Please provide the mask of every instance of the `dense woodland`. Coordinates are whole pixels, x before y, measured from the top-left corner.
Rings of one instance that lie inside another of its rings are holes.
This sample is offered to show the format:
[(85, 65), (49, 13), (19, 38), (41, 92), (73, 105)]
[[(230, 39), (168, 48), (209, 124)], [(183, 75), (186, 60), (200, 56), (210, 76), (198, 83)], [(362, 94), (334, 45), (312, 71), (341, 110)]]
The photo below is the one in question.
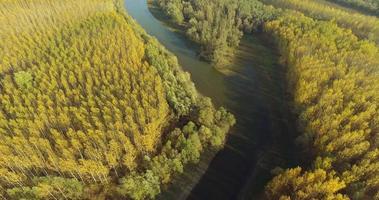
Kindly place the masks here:
[(0, 199), (95, 199), (153, 199), (160, 191), (161, 185), (169, 183), (172, 176), (183, 171), (183, 167), (188, 163), (195, 163), (205, 149), (222, 147), (228, 130), (235, 122), (234, 117), (223, 108), (216, 110), (208, 98), (200, 96), (195, 89), (188, 74), (182, 71), (175, 57), (162, 47), (157, 41), (146, 34), (125, 12), (121, 1), (103, 0), (6, 0), (0, 2), (0, 139)]
[(282, 174), (276, 177), (267, 187), (267, 192), (269, 199), (346, 199), (379, 199), (379, 107), (379, 48), (372, 42), (360, 40), (348, 30), (340, 28), (333, 22), (325, 22), (314, 20), (296, 12), (283, 15), (279, 19), (266, 23), (265, 30), (270, 33), (278, 40), (283, 60), (288, 68), (289, 89), (292, 93), (294, 100), (295, 112), (299, 114), (298, 125), (302, 134), (297, 140), (315, 159), (311, 168), (306, 170), (299, 168), (287, 170)]
[(362, 39), (368, 39), (379, 44), (379, 18), (358, 13), (353, 13), (346, 10), (340, 9), (337, 7), (333, 7), (328, 4), (322, 0), (261, 0), (268, 4), (276, 6), (276, 7), (299, 11), (310, 17), (317, 19), (324, 20), (333, 20), (340, 26), (344, 28), (352, 30), (354, 34), (358, 36)]
[[(284, 170), (275, 170), (275, 172), (281, 171), (266, 187), (266, 199), (273, 199), (379, 199), (379, 75), (379, 18), (362, 14), (358, 12), (348, 12), (349, 7), (345, 9), (321, 0), (262, 0), (263, 4), (258, 1), (235, 1), (226, 1), (231, 5), (237, 4), (235, 16), (236, 27), (246, 34), (255, 28), (263, 25), (263, 31), (271, 36), (276, 40), (280, 50), (282, 63), (287, 69), (288, 90), (291, 95), (294, 113), (298, 116), (297, 124), (301, 135), (297, 138), (297, 142), (304, 150), (309, 158), (313, 159), (310, 166), (300, 167)], [(184, 22), (189, 20), (186, 7), (174, 7), (181, 1), (169, 0), (157, 0), (168, 16), (181, 15)], [(252, 12), (257, 14), (251, 14), (247, 26), (239, 20), (240, 12), (238, 5), (245, 2), (246, 13)], [(208, 34), (206, 28), (201, 25), (196, 34)], [(190, 5), (202, 4), (201, 0), (190, 1)], [(214, 27), (219, 26), (213, 24), (209, 25), (208, 18), (202, 23)], [(258, 14), (269, 10), (270, 16)], [(212, 7), (213, 1), (207, 1), (208, 7)], [(166, 8), (175, 8), (176, 13)], [(359, 1), (351, 0), (352, 5)], [(254, 5), (250, 9), (247, 5)], [(368, 4), (369, 1), (360, 1)]]
[(379, 16), (379, 1), (377, 0), (329, 0), (329, 1), (341, 4), (342, 5), (353, 6), (351, 7), (357, 8), (363, 11), (374, 14), (374, 15)]
[(234, 0), (198, 0), (194, 1), (188, 0), (157, 0), (152, 2), (157, 4), (173, 21), (185, 27), (187, 36), (194, 41), (200, 44), (201, 48), (200, 53), (201, 57), (211, 62), (216, 66), (220, 67), (229, 64), (233, 57), (235, 50), (238, 46), (241, 38), (244, 32), (250, 33), (260, 28), (263, 22), (273, 18), (274, 13), (272, 8), (265, 5), (257, 0), (242, 0), (238, 1)]
[(232, 59), (236, 48), (239, 44), (241, 38), (244, 33), (251, 33), (260, 29), (265, 21), (270, 21), (276, 17), (280, 11), (275, 11), (271, 6), (300, 11), (309, 16), (317, 19), (326, 20), (335, 20), (341, 26), (351, 30), (362, 39), (368, 39), (379, 44), (379, 18), (357, 13), (352, 13), (337, 7), (332, 7), (323, 0), (234, 0), (210, 1), (198, 0), (194, 1), (184, 0), (157, 0), (152, 2), (157, 5), (176, 23), (185, 27), (187, 36), (201, 45), (200, 56), (218, 66), (229, 64)]
[[(3, 0), (0, 4), (0, 199), (44, 199), (153, 199), (160, 193), (162, 185), (169, 183), (174, 175), (182, 172), (186, 163), (197, 163), (203, 150), (222, 148), (229, 129), (236, 121), (224, 108), (216, 109), (210, 99), (198, 94), (188, 74), (182, 71), (175, 57), (140, 28), (123, 9), (123, 2), (116, 0)], [(277, 42), (281, 55), (282, 66), (287, 68), (287, 85), (300, 134), (296, 141), (304, 150), (311, 165), (273, 171), (277, 173), (264, 190), (266, 199), (298, 200), (319, 199), (379, 199), (379, 18), (357, 12), (351, 13), (346, 10), (358, 8), (376, 11), (378, 5), (375, 0), (272, 0), (155, 0), (156, 5), (176, 23), (185, 28), (187, 36), (201, 45), (201, 56), (217, 65), (224, 65), (230, 62), (243, 34), (253, 34), (262, 30)], [(350, 5), (349, 9), (342, 9), (328, 2), (336, 2), (343, 6)]]

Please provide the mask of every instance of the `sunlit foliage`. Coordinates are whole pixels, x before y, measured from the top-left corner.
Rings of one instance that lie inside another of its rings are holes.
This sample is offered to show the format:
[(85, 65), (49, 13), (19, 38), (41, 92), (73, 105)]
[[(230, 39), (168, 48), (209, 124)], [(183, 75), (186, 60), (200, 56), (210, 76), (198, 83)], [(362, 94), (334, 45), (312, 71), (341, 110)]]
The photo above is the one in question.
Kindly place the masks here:
[[(175, 57), (169, 53), (155, 40), (149, 37), (122, 9), (120, 2), (109, 0), (60, 0), (18, 0), (14, 1), (1, 1), (0, 6), (1, 37), (0, 61), (0, 195), (8, 199), (91, 199), (93, 195), (105, 198), (115, 195), (137, 199), (152, 198), (160, 192), (161, 183), (168, 183), (174, 174), (182, 171), (185, 164), (198, 161), (201, 152), (208, 147), (220, 148), (230, 127), (235, 121), (232, 115), (221, 109), (217, 111), (207, 99), (198, 95), (188, 75), (181, 70)], [(213, 120), (205, 124), (199, 114), (206, 109)], [(187, 131), (186, 124), (191, 127), (191, 132)], [(204, 134), (203, 129), (208, 129), (210, 133)], [(214, 140), (222, 141), (214, 145)]]
[(268, 185), (266, 191), (267, 197), (268, 199), (293, 200), (325, 199), (342, 200), (346, 200), (349, 198), (337, 192), (346, 186), (337, 176), (336, 178), (334, 173), (327, 172), (322, 169), (317, 169), (314, 171), (308, 171), (303, 173), (300, 167), (295, 168), (287, 170), (283, 173), (275, 177)]
[[(266, 3), (282, 9), (275, 9), (263, 5), (256, 1), (221, 1), (217, 3), (200, 1), (158, 0), (159, 5), (166, 12), (175, 22), (187, 25), (187, 33), (189, 37), (201, 44), (204, 52), (208, 52), (204, 48), (213, 44), (217, 47), (222, 47), (217, 37), (211, 34), (219, 29), (220, 21), (226, 20), (229, 9), (236, 9), (235, 19), (238, 30), (249, 33), (264, 24), (265, 31), (277, 39), (281, 51), (283, 64), (288, 67), (288, 89), (292, 94), (294, 106), (294, 112), (299, 115), (298, 126), (302, 134), (296, 141), (306, 149), (310, 156), (315, 158), (312, 168), (304, 171), (300, 168), (289, 169), (273, 179), (267, 187), (266, 194), (268, 199), (379, 199), (379, 161), (378, 157), (379, 107), (379, 50), (377, 46), (379, 42), (379, 22), (377, 18), (355, 12), (351, 13), (323, 1), (315, 0), (262, 0)], [(219, 12), (225, 11), (224, 15), (212, 14), (212, 10)], [(228, 9), (211, 5), (231, 5)], [(289, 10), (297, 10), (312, 18), (307, 17), (299, 13)], [(210, 52), (217, 53), (216, 48), (211, 48)], [(231, 33), (227, 27), (225, 33)], [(203, 40), (203, 36), (209, 36)]]
[[(268, 196), (277, 195), (275, 192), (286, 195), (285, 200), (289, 194), (296, 195), (302, 187), (287, 187), (284, 178), (298, 185), (297, 179), (306, 180), (312, 172), (315, 179), (319, 174), (322, 178), (317, 185), (329, 179), (334, 183), (318, 198), (331, 196), (331, 193), (341, 192), (354, 199), (379, 199), (379, 159), (378, 155), (379, 135), (379, 49), (374, 43), (359, 39), (348, 30), (339, 28), (335, 23), (318, 21), (304, 16), (302, 14), (289, 12), (278, 19), (268, 23), (265, 27), (267, 32), (271, 33), (279, 42), (283, 60), (288, 67), (288, 73), (289, 89), (293, 94), (295, 110), (299, 115), (298, 125), (302, 135), (298, 140), (313, 156), (318, 157), (314, 162), (314, 171), (309, 171), (302, 173), (297, 169), (288, 171), (273, 180), (268, 187)], [(311, 199), (309, 195), (293, 199)], [(340, 199), (343, 197), (339, 196), (334, 198)], [(315, 184), (312, 180), (309, 184)]]
[(339, 3), (342, 5), (350, 6), (356, 8), (360, 9), (367, 12), (372, 13), (377, 16), (379, 16), (379, 1), (375, 0), (329, 0), (329, 1), (337, 3)]
[(335, 20), (339, 26), (350, 29), (357, 35), (361, 38), (370, 40), (375, 42), (379, 45), (379, 20), (377, 17), (369, 16), (358, 13), (352, 13), (345, 10), (340, 9), (332, 7), (324, 2), (316, 0), (261, 0), (264, 2), (275, 6), (276, 7), (290, 9), (299, 11), (304, 13), (304, 14), (316, 19), (327, 20)]

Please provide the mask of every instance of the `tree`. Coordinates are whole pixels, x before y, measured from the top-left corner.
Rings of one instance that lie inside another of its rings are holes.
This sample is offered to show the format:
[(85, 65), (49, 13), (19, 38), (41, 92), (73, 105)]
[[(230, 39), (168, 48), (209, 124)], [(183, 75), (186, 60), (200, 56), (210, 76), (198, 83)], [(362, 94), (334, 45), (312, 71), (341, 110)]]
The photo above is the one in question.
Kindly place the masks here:
[[(0, 32), (1, 43), (0, 56), (0, 198), (9, 199), (82, 199), (95, 196), (99, 198), (113, 198), (114, 191), (123, 179), (128, 190), (116, 198), (154, 198), (160, 191), (161, 184), (170, 182), (174, 174), (183, 172), (184, 164), (182, 157), (197, 162), (203, 146), (207, 146), (210, 139), (199, 140), (197, 133), (200, 98), (188, 73), (183, 72), (176, 57), (143, 31), (122, 8), (120, 2), (112, 0), (88, 0), (36, 1), (19, 0), (0, 2), (0, 21), (3, 26)], [(175, 3), (168, 8), (181, 22), (183, 6)], [(193, 119), (194, 123), (184, 128), (178, 119)], [(174, 130), (186, 129), (186, 137), (181, 130), (178, 136)], [(216, 112), (211, 103), (209, 111)]]
[(329, 173), (321, 169), (318, 169), (314, 171), (309, 171), (302, 173), (302, 169), (299, 167), (287, 170), (281, 174), (277, 176), (267, 185), (266, 192), (266, 197), (269, 199), (290, 199), (295, 200), (318, 199), (350, 199), (345, 196), (338, 192), (345, 187), (344, 181), (342, 181), (332, 173)]
[[(288, 65), (288, 71), (287, 75), (295, 109), (299, 116), (297, 124), (303, 134), (299, 138), (299, 142), (303, 143), (312, 156), (317, 158), (313, 163), (313, 167), (303, 174), (313, 175), (316, 171), (319, 177), (325, 172), (327, 177), (335, 177), (346, 185), (345, 194), (352, 198), (362, 198), (375, 199), (379, 191), (376, 182), (377, 173), (373, 169), (377, 162), (376, 154), (378, 147), (377, 137), (378, 123), (378, 108), (379, 100), (378, 91), (379, 87), (377, 79), (379, 58), (379, 50), (375, 43), (364, 40), (360, 40), (348, 30), (340, 28), (335, 22), (318, 21), (298, 13), (286, 12), (276, 20), (265, 24), (265, 30), (273, 35), (278, 39), (283, 57), (282, 58)], [(298, 171), (291, 171), (284, 175), (278, 175), (284, 179), (277, 178), (273, 180), (283, 185), (282, 181), (289, 179), (303, 180), (291, 176), (300, 176)], [(299, 8), (309, 9), (310, 7), (299, 2), (288, 1), (289, 4), (295, 3), (302, 4)], [(269, 187), (271, 196), (279, 187), (274, 189)], [(288, 191), (284, 191), (285, 196), (289, 195)], [(295, 193), (296, 188), (289, 188)], [(310, 186), (314, 183), (306, 183)]]
[(129, 178), (123, 179), (122, 184), (118, 190), (118, 192), (125, 196), (126, 195), (134, 199), (139, 200), (150, 198), (151, 199), (153, 198), (160, 192), (159, 179), (153, 172), (148, 170), (147, 172), (142, 175), (133, 175)]
[(15, 73), (14, 78), (17, 85), (19, 87), (23, 89), (27, 89), (32, 87), (33, 78), (31, 74), (28, 72), (24, 71), (20, 71), (20, 72)]
[(82, 183), (72, 179), (66, 179), (58, 177), (46, 177), (42, 178), (37, 178), (32, 181), (36, 185), (32, 187), (18, 187), (10, 189), (7, 192), (11, 199), (29, 199), (33, 200), (46, 199), (56, 199), (60, 198), (76, 200), (82, 199), (83, 195), (83, 187)]

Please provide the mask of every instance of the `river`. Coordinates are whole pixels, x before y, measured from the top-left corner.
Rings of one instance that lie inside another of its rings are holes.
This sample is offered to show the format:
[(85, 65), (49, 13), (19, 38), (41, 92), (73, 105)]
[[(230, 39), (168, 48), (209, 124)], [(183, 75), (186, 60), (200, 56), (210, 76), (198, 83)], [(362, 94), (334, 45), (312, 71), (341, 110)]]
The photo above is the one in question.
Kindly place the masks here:
[(216, 153), (210, 152), (205, 152), (199, 164), (185, 167), (185, 174), (176, 177), (173, 183), (163, 189), (160, 199), (180, 199), (223, 200), (260, 198), (265, 184), (272, 177), (270, 170), (278, 166), (285, 168), (291, 166), (295, 163), (296, 151), (292, 143), (295, 130), (287, 101), (285, 74), (285, 68), (278, 63), (279, 56), (278, 52), (270, 38), (263, 34), (244, 36), (229, 73), (222, 73), (206, 62), (199, 60), (197, 53), (197, 46), (190, 41), (182, 34), (169, 26), (162, 20), (158, 20), (149, 9), (146, 0), (125, 0), (126, 9), (131, 16), (145, 29), (147, 33), (155, 37), (170, 51), (175, 54), (184, 70), (189, 72), (198, 91), (202, 94), (211, 98), (216, 106), (224, 106), (236, 116), (237, 123), (229, 135), (224, 149)]

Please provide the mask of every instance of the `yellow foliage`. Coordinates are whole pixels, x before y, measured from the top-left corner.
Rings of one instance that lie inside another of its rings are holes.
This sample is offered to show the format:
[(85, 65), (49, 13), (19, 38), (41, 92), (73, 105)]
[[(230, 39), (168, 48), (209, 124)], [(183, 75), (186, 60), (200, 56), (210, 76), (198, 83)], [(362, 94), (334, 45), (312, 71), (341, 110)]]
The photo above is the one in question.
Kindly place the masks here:
[(145, 61), (145, 43), (126, 17), (116, 12), (113, 0), (64, 0), (60, 1), (50, 0), (21, 0), (11, 1), (5, 0), (0, 3), (0, 35), (2, 39), (0, 51), (0, 128), (1, 146), (5, 150), (0, 152), (0, 170), (5, 173), (3, 180), (8, 183), (20, 182), (25, 177), (32, 177), (40, 175), (58, 174), (91, 182), (107, 182), (110, 170), (118, 170), (125, 166), (130, 170), (137, 169), (137, 156), (155, 153), (157, 145), (161, 143), (162, 128), (166, 125), (170, 111), (161, 79), (157, 71)]

